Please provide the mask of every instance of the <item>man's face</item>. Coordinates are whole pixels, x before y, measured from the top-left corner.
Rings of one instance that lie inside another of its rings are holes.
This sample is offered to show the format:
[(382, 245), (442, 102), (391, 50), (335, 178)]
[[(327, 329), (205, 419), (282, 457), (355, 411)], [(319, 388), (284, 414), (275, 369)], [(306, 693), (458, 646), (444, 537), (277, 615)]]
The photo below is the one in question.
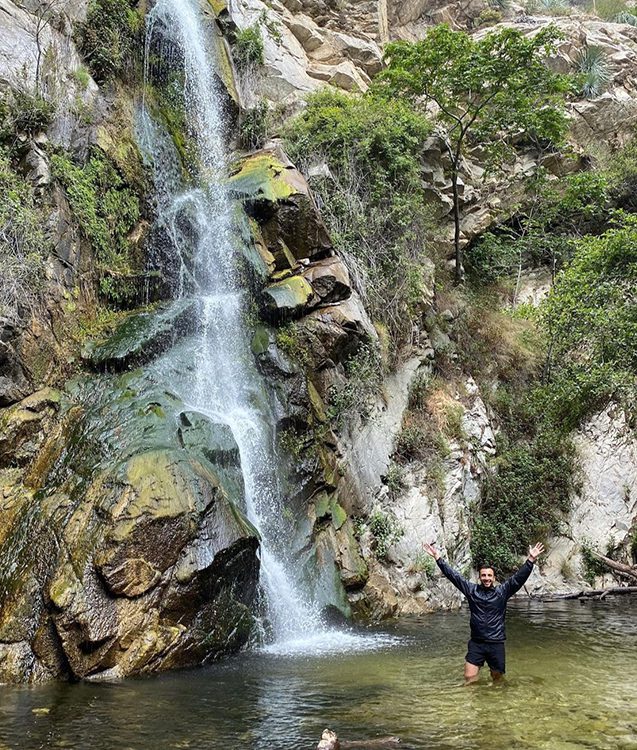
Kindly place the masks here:
[(490, 588), (494, 586), (495, 580), (495, 576), (494, 572), (492, 568), (481, 568), (479, 571), (479, 577), (481, 585), (486, 588)]

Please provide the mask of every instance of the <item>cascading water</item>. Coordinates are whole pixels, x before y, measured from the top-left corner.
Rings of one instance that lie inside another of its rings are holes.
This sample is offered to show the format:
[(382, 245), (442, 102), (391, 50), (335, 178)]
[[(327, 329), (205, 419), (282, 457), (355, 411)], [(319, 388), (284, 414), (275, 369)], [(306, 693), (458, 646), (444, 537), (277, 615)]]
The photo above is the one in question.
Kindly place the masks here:
[[(170, 141), (143, 108), (140, 138), (155, 167), (158, 212), (164, 228), (180, 256), (177, 295), (194, 290), (201, 319), (195, 347), (192, 381), (184, 389), (190, 408), (229, 426), (239, 447), (248, 517), (261, 534), (261, 567), (268, 608), (267, 615), (275, 642), (285, 642), (322, 631), (321, 619), (294, 586), (277, 527), (282, 509), (277, 477), (271, 414), (267, 410), (267, 398), (252, 356), (244, 324), (244, 294), (238, 282), (238, 260), (234, 237), (233, 205), (224, 185), (227, 161), (224, 139), (224, 120), (214, 61), (196, 0), (159, 0), (147, 17), (146, 71), (155, 32), (165, 39), (158, 47), (169, 53), (168, 66), (176, 50), (183, 66), (183, 103), (189, 131), (197, 151), (198, 174), (193, 176), (197, 186), (185, 189)], [(191, 272), (183, 258), (192, 255)]]
[(229, 426), (239, 448), (247, 514), (260, 533), (262, 582), (267, 601), (267, 618), (272, 634), (271, 649), (291, 650), (348, 648), (354, 636), (325, 628), (317, 608), (300, 592), (289, 557), (289, 541), (281, 536), (280, 521), (283, 508), (278, 480), (272, 417), (265, 387), (254, 363), (244, 322), (246, 298), (239, 281), (239, 251), (236, 244), (235, 207), (225, 186), (227, 159), (222, 93), (215, 73), (215, 56), (197, 0), (159, 0), (147, 16), (146, 77), (152, 76), (152, 66), (163, 66), (163, 73), (181, 71), (179, 82), (188, 132), (196, 149), (191, 186), (184, 185), (183, 171), (171, 140), (144, 105), (140, 125), (140, 143), (154, 167), (158, 221), (178, 259), (176, 295), (194, 294), (199, 312), (199, 327), (193, 352), (192, 379), (183, 386), (183, 396), (190, 408)]

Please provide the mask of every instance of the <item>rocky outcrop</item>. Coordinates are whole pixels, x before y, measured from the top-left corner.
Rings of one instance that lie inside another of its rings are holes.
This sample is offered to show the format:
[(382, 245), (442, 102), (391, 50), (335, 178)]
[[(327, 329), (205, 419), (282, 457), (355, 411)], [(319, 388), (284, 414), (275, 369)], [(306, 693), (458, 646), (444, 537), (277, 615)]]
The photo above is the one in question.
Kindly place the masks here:
[(479, 499), (481, 480), (487, 468), (487, 459), (495, 454), (495, 436), (487, 411), (475, 383), (469, 379), (464, 389), (465, 395), (456, 397), (456, 405), (461, 411), (461, 434), (449, 439), (446, 454), (435, 459), (410, 462), (402, 473), (400, 491), (391, 493), (386, 486), (381, 486), (366, 515), (371, 518), (375, 513), (391, 520), (394, 530), (391, 542), (382, 559), (378, 559), (373, 520), (362, 539), (364, 555), (372, 572), (364, 588), (354, 594), (351, 600), (358, 613), (376, 619), (411, 614), (419, 614), (436, 609), (458, 606), (461, 600), (457, 591), (442, 577), (423, 551), (422, 542), (436, 540), (444, 556), (457, 568), (470, 575), (471, 561), (469, 546), (471, 509)]
[[(366, 91), (371, 77), (381, 67), (381, 51), (376, 40), (378, 35), (378, 20), (374, 3), (345, 3), (339, 11), (334, 11), (329, 3), (297, 0), (267, 3), (257, 0), (250, 0), (231, 10), (233, 20), (242, 29), (256, 24), (264, 40), (265, 64), (255, 77), (255, 71), (251, 71), (250, 79), (243, 82), (243, 97), (249, 101), (261, 95), (274, 102), (294, 102), (307, 93), (328, 84), (349, 91)], [(353, 7), (356, 21), (352, 16)]]
[[(228, 429), (188, 410), (175, 396), (156, 388), (139, 371), (116, 379), (80, 381), (63, 394), (46, 392), (26, 400), (4, 417), (9, 435), (23, 447), (13, 454), (2, 475), (0, 536), (2, 559), (0, 578), (0, 682), (36, 681), (69, 675), (85, 678), (117, 677), (200, 663), (241, 647), (252, 628), (251, 606), (258, 580), (257, 535), (241, 512), (239, 451)], [(34, 447), (30, 424), (49, 425)]]
[[(58, 145), (64, 147), (77, 147), (88, 131), (85, 121), (88, 113), (96, 114), (102, 109), (101, 98), (96, 84), (87, 72), (74, 44), (70, 17), (65, 13), (56, 13), (49, 5), (42, 3), (33, 5), (32, 12), (7, 0), (2, 0), (0, 7), (3, 19), (3, 33), (0, 42), (0, 90), (19, 90), (31, 95), (37, 94), (42, 96), (51, 104), (53, 111), (53, 121), (48, 130), (49, 138)], [(82, 14), (77, 3), (76, 12)], [(69, 3), (69, 12), (74, 11)]]
[[(582, 556), (582, 544), (604, 554), (611, 551), (630, 564), (632, 560), (634, 539), (637, 533), (637, 438), (632, 427), (627, 423), (624, 411), (611, 405), (585, 423), (574, 435), (580, 474), (580, 487), (573, 497), (573, 507), (567, 519), (564, 533), (551, 541), (547, 559), (541, 566), (541, 575), (536, 575), (530, 582), (538, 592), (579, 590), (586, 585), (589, 574)], [(595, 588), (616, 585), (612, 576), (606, 575), (592, 580)]]

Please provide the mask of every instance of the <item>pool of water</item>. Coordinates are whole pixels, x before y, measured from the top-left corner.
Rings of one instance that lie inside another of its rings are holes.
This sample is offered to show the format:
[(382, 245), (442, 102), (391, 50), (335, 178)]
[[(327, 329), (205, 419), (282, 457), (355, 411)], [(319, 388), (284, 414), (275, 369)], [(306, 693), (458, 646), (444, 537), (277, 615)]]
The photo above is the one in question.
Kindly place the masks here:
[(461, 677), (468, 627), (468, 612), (434, 614), (423, 618), (396, 622), (377, 631), (365, 631), (361, 650), (353, 637), (348, 651), (316, 650), (309, 654), (293, 648), (289, 653), (249, 653), (203, 669), (108, 684), (53, 684), (28, 688), (0, 687), (0, 750), (33, 750), (37, 748), (76, 748), (84, 750), (160, 750), (178, 748), (210, 750), (312, 750), (326, 726), (350, 741), (391, 734), (400, 735), (404, 747), (427, 750), (498, 750), (551, 749), (637, 750), (637, 600), (627, 598), (604, 602), (533, 604), (511, 607), (508, 618), (507, 679), (503, 685), (492, 686), (485, 671), (477, 685), (464, 688)]

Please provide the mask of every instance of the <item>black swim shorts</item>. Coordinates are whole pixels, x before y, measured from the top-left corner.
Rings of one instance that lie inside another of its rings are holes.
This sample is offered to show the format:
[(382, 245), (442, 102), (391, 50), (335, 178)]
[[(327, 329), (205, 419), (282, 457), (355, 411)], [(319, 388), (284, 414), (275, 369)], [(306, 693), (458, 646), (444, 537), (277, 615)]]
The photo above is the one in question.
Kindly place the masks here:
[(481, 642), (471, 639), (468, 643), (468, 651), (465, 658), (466, 661), (476, 666), (481, 667), (484, 665), (485, 661), (491, 670), (504, 674), (505, 672), (505, 646), (504, 642)]

